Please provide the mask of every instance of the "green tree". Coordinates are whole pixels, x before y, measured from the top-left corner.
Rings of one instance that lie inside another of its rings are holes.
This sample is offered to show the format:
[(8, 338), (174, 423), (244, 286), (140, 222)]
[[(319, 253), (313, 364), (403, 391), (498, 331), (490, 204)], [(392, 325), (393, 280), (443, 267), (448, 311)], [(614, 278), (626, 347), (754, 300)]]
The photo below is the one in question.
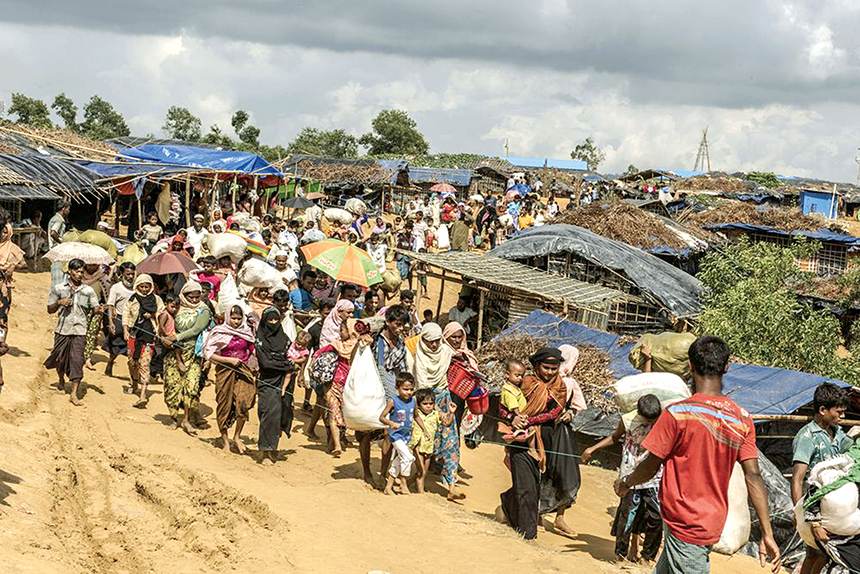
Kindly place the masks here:
[(839, 321), (831, 313), (816, 310), (798, 299), (791, 286), (808, 280), (809, 276), (798, 270), (794, 260), (811, 255), (820, 245), (800, 240), (788, 249), (764, 242), (752, 243), (744, 239), (720, 252), (713, 252), (704, 258), (698, 276), (704, 287), (704, 308), (698, 323), (698, 331), (722, 337), (730, 346), (735, 356), (745, 361), (768, 366), (805, 371), (860, 384), (860, 363), (856, 359), (839, 357), (836, 352), (842, 341)]
[(202, 124), (200, 119), (192, 114), (188, 108), (175, 106), (171, 106), (167, 111), (164, 124), (162, 128), (169, 138), (192, 142), (198, 141), (201, 137), (201, 132)]
[(231, 122), (235, 132), (241, 142), (245, 144), (245, 148), (249, 151), (255, 151), (260, 145), (259, 140), (260, 130), (258, 127), (248, 124), (250, 117), (248, 113), (243, 110), (237, 110), (232, 117)]
[(7, 114), (17, 116), (16, 123), (38, 128), (48, 128), (53, 127), (50, 117), (50, 112), (48, 106), (40, 99), (32, 98), (20, 93), (12, 93), (11, 98), (12, 102)]
[(776, 188), (782, 184), (773, 172), (749, 172), (746, 177), (747, 180), (752, 181), (769, 188)]
[(243, 110), (237, 110), (232, 117), (231, 123), (237, 135), (241, 133), (242, 130), (245, 126), (249, 120), (249, 114)]
[(624, 175), (633, 175), (637, 174), (640, 170), (634, 165), (630, 163), (624, 173)]
[(425, 155), (429, 152), (429, 145), (422, 133), (417, 128), (417, 124), (404, 110), (383, 110), (372, 120), (372, 132), (365, 134), (357, 142), (366, 147), (370, 155), (393, 154), (402, 154)]
[(594, 171), (605, 160), (605, 153), (595, 145), (592, 137), (588, 137), (581, 143), (577, 145), (571, 153), (571, 158), (587, 162), (588, 169)]
[(325, 157), (348, 158), (354, 158), (358, 156), (358, 141), (354, 136), (341, 129), (327, 131), (309, 127), (305, 127), (287, 147), (287, 154), (308, 154)]
[(217, 124), (213, 124), (210, 128), (209, 132), (201, 139), (202, 142), (207, 144), (219, 146), (225, 148), (235, 148), (235, 142), (230, 137), (223, 133), (221, 129)]
[(51, 107), (64, 122), (65, 128), (75, 132), (79, 131), (80, 127), (77, 122), (77, 117), (78, 109), (72, 100), (63, 93), (59, 93), (54, 100)]
[(81, 133), (90, 139), (103, 140), (130, 135), (130, 131), (122, 115), (107, 101), (95, 94), (83, 107), (83, 116), (84, 120), (81, 125)]

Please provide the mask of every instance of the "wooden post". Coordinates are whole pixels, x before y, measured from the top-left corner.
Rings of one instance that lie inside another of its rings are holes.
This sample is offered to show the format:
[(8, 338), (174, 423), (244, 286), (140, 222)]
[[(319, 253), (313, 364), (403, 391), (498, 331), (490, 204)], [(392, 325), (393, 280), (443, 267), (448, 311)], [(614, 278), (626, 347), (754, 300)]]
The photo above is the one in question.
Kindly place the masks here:
[(142, 228), (144, 224), (143, 220), (142, 207), (142, 194), (141, 196), (137, 202), (138, 225), (138, 229)]
[(252, 211), (251, 215), (254, 215), (254, 211), (259, 207), (260, 199), (258, 195), (259, 176), (255, 175), (254, 178), (254, 195), (257, 196), (257, 199), (252, 207)]
[(185, 213), (186, 228), (191, 226), (190, 199), (192, 186), (191, 185), (191, 176), (189, 172), (186, 176), (185, 203)]
[(436, 320), (438, 321), (441, 314), (441, 309), (444, 292), (445, 285), (446, 279), (445, 281), (446, 270), (442, 268), (442, 275), (440, 283), (440, 289), (439, 296), (436, 309)]
[(238, 183), (238, 174), (234, 175), (233, 183), (231, 187), (232, 199), (232, 210), (235, 214), (236, 208), (236, 198)]
[(481, 290), (480, 295), (480, 299), (478, 315), (478, 324), (477, 329), (478, 329), (476, 345), (476, 350), (480, 350), (482, 345), (483, 331), (483, 323), (485, 300), (486, 292), (483, 290)]

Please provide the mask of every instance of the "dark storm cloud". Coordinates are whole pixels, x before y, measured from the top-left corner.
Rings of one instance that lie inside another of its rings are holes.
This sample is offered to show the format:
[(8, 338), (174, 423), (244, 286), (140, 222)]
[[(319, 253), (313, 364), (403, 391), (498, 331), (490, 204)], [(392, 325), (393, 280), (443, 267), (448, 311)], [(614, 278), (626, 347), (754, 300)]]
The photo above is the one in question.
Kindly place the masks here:
[[(342, 52), (367, 52), (429, 60), (442, 58), (479, 61), (568, 72), (591, 70), (631, 81), (627, 94), (633, 100), (738, 107), (775, 102), (804, 104), (824, 100), (856, 101), (860, 95), (860, 76), (857, 72), (857, 45), (853, 35), (859, 13), (846, 2), (817, 3), (761, 1), (690, 2), (682, 0), (646, 2), (605, 1), (601, 3), (559, 0), (518, 2), (477, 1), (398, 2), (371, 0), (344, 2), (283, 2), (256, 0), (229, 2), (206, 0), (159, 0), (133, 3), (104, 0), (58, 0), (20, 1), (0, 0), (0, 18), (15, 23), (77, 27), (131, 34), (186, 34), (276, 45), (293, 45)], [(827, 25), (834, 46), (846, 43), (837, 69), (826, 69), (832, 64), (826, 41), (818, 46), (825, 51), (817, 60), (810, 58), (810, 47), (821, 25)]]

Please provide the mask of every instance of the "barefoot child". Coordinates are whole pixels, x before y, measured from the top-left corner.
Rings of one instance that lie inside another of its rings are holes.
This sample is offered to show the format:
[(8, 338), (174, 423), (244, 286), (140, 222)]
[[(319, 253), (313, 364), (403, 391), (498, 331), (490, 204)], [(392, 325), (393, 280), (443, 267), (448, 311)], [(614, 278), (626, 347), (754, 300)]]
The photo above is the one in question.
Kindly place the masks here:
[(393, 449), (395, 453), (390, 466), (384, 493), (389, 496), (394, 493), (392, 489), (395, 479), (399, 477), (401, 494), (410, 494), (407, 483), (407, 479), (410, 475), (414, 458), (408, 447), (412, 434), (412, 428), (413, 420), (425, 434), (429, 436), (422, 419), (415, 416), (414, 379), (410, 373), (402, 372), (397, 375), (395, 384), (398, 395), (392, 399), (388, 399), (387, 404), (379, 418), (380, 422), (388, 426)]
[(153, 356), (157, 330), (157, 316), (164, 310), (164, 305), (160, 297), (154, 293), (154, 284), (152, 278), (146, 274), (141, 274), (135, 280), (133, 284), (134, 295), (130, 297), (123, 311), (122, 323), (124, 335), (128, 344), (129, 368), (132, 395), (140, 391), (140, 398), (133, 406), (137, 408), (145, 408), (148, 402), (147, 389), (150, 378), (150, 367)]
[[(511, 358), (507, 360), (505, 365), (506, 379), (502, 386), (501, 403), (508, 411), (518, 416), (522, 414), (522, 410), (526, 407), (527, 401), (521, 389), (525, 372), (525, 365), (518, 359)], [(525, 430), (516, 430), (510, 433), (510, 438), (525, 438), (527, 434)]]
[[(624, 496), (618, 507), (612, 527), (612, 533), (616, 538), (615, 553), (619, 563), (627, 560), (632, 562), (651, 563), (655, 560), (662, 541), (662, 528), (658, 495), (661, 474), (659, 470), (653, 479), (636, 487)], [(622, 459), (618, 475), (622, 479), (629, 475), (639, 462), (648, 456), (648, 452), (642, 448), (641, 444), (661, 414), (662, 409), (659, 399), (654, 394), (646, 394), (638, 399), (636, 415), (626, 427), (623, 418), (614, 433), (589, 448), (585, 449), (582, 454), (582, 462), (586, 465), (595, 452), (622, 441)], [(640, 559), (638, 555), (638, 539), (640, 534), (644, 534), (644, 541)]]
[[(304, 367), (308, 360), (310, 352), (310, 346), (312, 342), (312, 337), (310, 333), (306, 331), (299, 331), (296, 336), (296, 339), (289, 348), (287, 354), (288, 358), (295, 366), (297, 370), (296, 379), (296, 386), (300, 385), (304, 386)], [(285, 380), (284, 385), (284, 391), (286, 388), (287, 382)]]
[(436, 408), (434, 394), (431, 389), (421, 389), (414, 395), (417, 406), (415, 419), (421, 424), (415, 424), (412, 429), (412, 434), (410, 445), (413, 449), (413, 453), (418, 463), (418, 475), (416, 480), (417, 492), (424, 493), (426, 479), (433, 454), (436, 432), (440, 424), (448, 427), (455, 421), (453, 412), (443, 413)]
[[(164, 307), (158, 316), (158, 333), (160, 338), (170, 338), (176, 335), (175, 319), (179, 306), (179, 299), (175, 294), (167, 293), (164, 298)], [(187, 370), (181, 356), (181, 349), (175, 348), (170, 349), (165, 349), (165, 353), (173, 353), (176, 358), (178, 368), (182, 374)]]

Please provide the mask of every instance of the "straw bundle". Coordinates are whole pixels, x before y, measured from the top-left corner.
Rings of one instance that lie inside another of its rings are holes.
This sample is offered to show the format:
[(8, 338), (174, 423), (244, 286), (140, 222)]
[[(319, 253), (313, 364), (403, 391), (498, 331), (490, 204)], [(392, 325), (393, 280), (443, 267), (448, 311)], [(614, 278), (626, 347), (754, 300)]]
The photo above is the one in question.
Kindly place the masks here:
[(733, 177), (718, 177), (700, 176), (680, 180), (673, 185), (674, 189), (685, 191), (718, 191), (728, 193), (741, 193), (755, 188), (755, 184)]
[(329, 183), (340, 183), (345, 182), (363, 184), (369, 184), (378, 183), (389, 180), (392, 172), (375, 164), (363, 165), (333, 163), (319, 163), (307, 160), (298, 162), (296, 171), (306, 178), (318, 180)]
[(763, 210), (759, 210), (751, 204), (740, 202), (727, 202), (708, 210), (690, 215), (688, 221), (693, 224), (701, 226), (712, 225), (723, 223), (742, 223), (752, 225), (764, 226), (788, 232), (799, 231), (815, 231), (826, 228), (841, 232), (845, 231), (839, 225), (817, 218), (803, 215), (799, 209), (772, 208)]
[[(602, 202), (587, 205), (564, 211), (549, 222), (555, 224), (567, 224), (579, 226), (605, 237), (644, 249), (658, 248), (667, 246), (678, 251), (692, 247), (688, 240), (683, 239), (673, 228), (657, 216), (625, 202), (616, 202), (610, 203)], [(683, 229), (684, 232), (706, 243), (718, 241), (713, 234), (697, 229)]]
[[(578, 346), (580, 353), (573, 375), (582, 390), (589, 407), (599, 408), (607, 412), (617, 411), (614, 395), (614, 385), (616, 381), (608, 369), (610, 359), (605, 353), (590, 345)], [(547, 344), (547, 340), (526, 335), (511, 335), (498, 338), (484, 345), (477, 354), (482, 373), (487, 377), (493, 387), (500, 388), (505, 379), (505, 364), (508, 359), (514, 358), (522, 361), (529, 370), (529, 357)]]

